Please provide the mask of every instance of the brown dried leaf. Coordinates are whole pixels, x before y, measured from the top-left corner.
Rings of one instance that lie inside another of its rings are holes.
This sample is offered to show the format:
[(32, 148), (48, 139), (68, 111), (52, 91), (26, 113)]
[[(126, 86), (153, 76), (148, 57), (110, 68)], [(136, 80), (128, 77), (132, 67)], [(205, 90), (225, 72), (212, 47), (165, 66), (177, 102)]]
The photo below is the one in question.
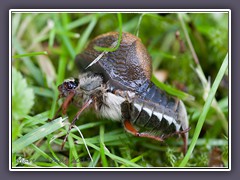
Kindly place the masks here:
[(209, 162), (208, 166), (211, 167), (223, 167), (224, 165), (222, 159), (222, 152), (218, 147), (214, 147), (211, 152), (209, 156)]

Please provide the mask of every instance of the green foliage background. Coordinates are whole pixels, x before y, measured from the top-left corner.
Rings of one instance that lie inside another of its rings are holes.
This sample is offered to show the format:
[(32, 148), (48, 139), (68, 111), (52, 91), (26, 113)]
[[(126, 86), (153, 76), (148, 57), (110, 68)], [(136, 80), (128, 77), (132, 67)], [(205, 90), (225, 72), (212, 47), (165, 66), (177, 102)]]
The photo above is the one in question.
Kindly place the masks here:
[[(62, 101), (57, 101), (57, 86), (62, 83), (65, 78), (76, 76), (80, 73), (74, 64), (74, 59), (77, 54), (83, 51), (89, 41), (96, 36), (111, 31), (119, 31), (119, 21), (116, 13), (88, 13), (84, 12), (76, 13), (28, 13), (12, 12), (12, 18), (12, 134), (13, 144), (12, 157), (12, 166), (23, 167), (178, 167), (182, 161), (184, 156), (181, 152), (181, 139), (171, 138), (162, 143), (157, 142), (147, 139), (134, 137), (126, 133), (120, 123), (98, 118), (94, 112), (90, 111), (84, 113), (76, 123), (83, 134), (93, 160), (91, 161), (87, 152), (84, 142), (75, 128), (69, 137), (64, 150), (59, 149), (67, 129), (67, 120), (57, 119), (51, 123), (46, 120), (51, 119)], [(152, 58), (154, 76), (152, 80), (160, 86), (158, 73), (162, 72), (166, 75), (165, 82), (169, 88), (168, 92), (173, 94), (177, 88), (187, 94), (178, 93), (180, 98), (184, 100), (189, 116), (190, 131), (189, 136), (190, 141), (193, 136), (211, 86), (217, 75), (224, 59), (228, 53), (229, 31), (228, 13), (145, 13), (122, 13), (122, 31), (129, 32), (138, 36), (147, 48)], [(228, 71), (226, 71), (215, 95), (213, 105), (209, 108), (205, 121), (190, 157), (184, 166), (191, 167), (208, 167), (211, 157), (211, 153), (216, 146), (221, 152), (221, 161), (224, 167), (228, 167)], [(199, 64), (195, 63), (187, 39), (188, 35), (199, 60)], [(78, 109), (72, 105), (67, 112), (70, 121)], [(187, 32), (183, 30), (185, 24)], [(196, 73), (200, 69), (202, 73)]]

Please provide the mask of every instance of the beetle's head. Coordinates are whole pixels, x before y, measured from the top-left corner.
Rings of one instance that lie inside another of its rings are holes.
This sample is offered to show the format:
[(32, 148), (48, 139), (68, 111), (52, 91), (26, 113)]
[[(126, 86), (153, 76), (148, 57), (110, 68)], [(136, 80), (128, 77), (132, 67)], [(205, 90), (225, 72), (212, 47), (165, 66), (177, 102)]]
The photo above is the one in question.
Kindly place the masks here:
[(62, 84), (58, 86), (59, 94), (60, 92), (60, 97), (66, 97), (70, 94), (69, 93), (74, 91), (78, 96), (89, 95), (96, 92), (101, 86), (103, 84), (103, 80), (101, 76), (96, 74), (90, 73), (85, 73), (81, 75), (80, 74), (79, 78), (73, 78), (65, 80)]
[(63, 83), (58, 86), (58, 89), (61, 97), (65, 97), (68, 96), (69, 93), (73, 91), (78, 87), (79, 83), (79, 79), (75, 78), (71, 78), (73, 79), (68, 79), (63, 82)]

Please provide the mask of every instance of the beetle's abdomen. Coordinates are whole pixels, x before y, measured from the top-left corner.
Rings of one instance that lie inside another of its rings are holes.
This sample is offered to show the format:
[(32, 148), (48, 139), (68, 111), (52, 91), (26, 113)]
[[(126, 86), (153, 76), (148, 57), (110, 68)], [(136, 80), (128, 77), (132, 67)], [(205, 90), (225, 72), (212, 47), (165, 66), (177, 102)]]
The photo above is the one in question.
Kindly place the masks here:
[(163, 91), (154, 85), (148, 88), (148, 92), (144, 96), (140, 98), (139, 97), (135, 97), (129, 108), (129, 113), (128, 117), (132, 125), (140, 132), (147, 132), (154, 135), (162, 137), (170, 135), (180, 131), (182, 131), (188, 128), (188, 123), (186, 111), (185, 107), (181, 101), (173, 97), (168, 95)]

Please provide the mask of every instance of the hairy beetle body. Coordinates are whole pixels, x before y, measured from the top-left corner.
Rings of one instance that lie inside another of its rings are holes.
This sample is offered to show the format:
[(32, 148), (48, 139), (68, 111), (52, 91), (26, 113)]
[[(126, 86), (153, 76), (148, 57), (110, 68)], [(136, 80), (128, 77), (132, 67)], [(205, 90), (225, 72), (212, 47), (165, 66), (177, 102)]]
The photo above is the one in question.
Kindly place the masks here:
[(76, 56), (76, 62), (81, 71), (86, 73), (79, 76), (78, 80), (68, 81), (59, 86), (60, 96), (66, 97), (66, 101), (62, 104), (63, 113), (71, 100), (75, 100), (79, 105), (81, 100), (84, 104), (73, 120), (72, 125), (74, 124), (83, 110), (89, 106), (92, 105), (101, 116), (116, 120), (120, 120), (123, 124), (125, 129), (133, 135), (141, 137), (146, 137), (161, 141), (170, 136), (177, 134), (181, 134), (184, 141), (184, 152), (186, 152), (188, 135), (188, 120), (186, 110), (183, 102), (175, 97), (169, 95), (164, 91), (155, 86), (150, 80), (151, 76), (151, 61), (146, 49), (140, 39), (128, 33), (123, 33), (121, 42), (119, 48), (113, 52), (99, 52), (94, 49), (94, 45), (105, 47), (109, 47), (117, 41), (118, 37), (118, 33), (112, 32), (97, 37), (90, 42), (86, 50), (80, 54)]

